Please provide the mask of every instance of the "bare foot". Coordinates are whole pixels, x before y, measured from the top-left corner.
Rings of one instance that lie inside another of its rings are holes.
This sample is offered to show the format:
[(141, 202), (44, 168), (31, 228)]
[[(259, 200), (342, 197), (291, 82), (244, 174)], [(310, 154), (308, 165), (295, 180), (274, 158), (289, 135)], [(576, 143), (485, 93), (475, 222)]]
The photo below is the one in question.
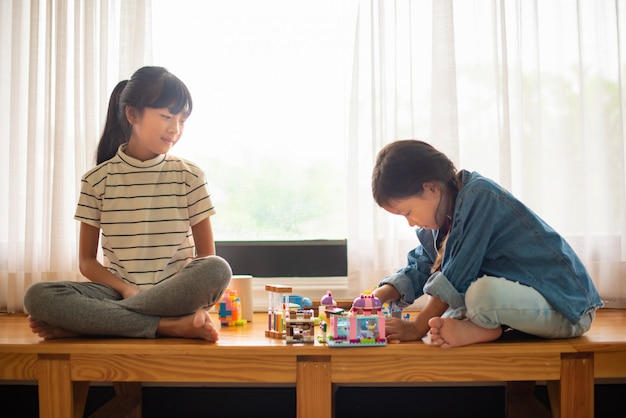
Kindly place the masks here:
[(218, 332), (212, 320), (208, 311), (204, 309), (200, 309), (193, 314), (181, 317), (161, 318), (158, 326), (157, 333), (162, 336), (189, 338), (198, 338), (213, 342), (217, 341), (219, 337)]
[(47, 340), (63, 338), (68, 338), (78, 336), (79, 334), (69, 331), (63, 328), (52, 326), (40, 321), (36, 320), (30, 316), (28, 316), (29, 325), (33, 333)]
[(447, 318), (433, 317), (427, 322), (430, 327), (430, 336), (431, 342), (444, 348), (457, 347), (477, 343), (493, 341), (500, 337), (502, 333), (501, 326), (493, 329), (482, 328), (466, 319), (462, 320)]

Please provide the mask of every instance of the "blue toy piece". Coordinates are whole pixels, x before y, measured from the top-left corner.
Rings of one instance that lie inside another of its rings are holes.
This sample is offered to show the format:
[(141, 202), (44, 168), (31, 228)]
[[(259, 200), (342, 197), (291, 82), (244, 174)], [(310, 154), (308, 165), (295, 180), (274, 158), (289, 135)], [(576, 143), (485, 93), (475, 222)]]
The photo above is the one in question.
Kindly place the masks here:
[(290, 305), (298, 305), (296, 309), (301, 310), (305, 310), (305, 308), (312, 307), (313, 305), (312, 301), (309, 298), (297, 295), (289, 295), (288, 297), (288, 301)]

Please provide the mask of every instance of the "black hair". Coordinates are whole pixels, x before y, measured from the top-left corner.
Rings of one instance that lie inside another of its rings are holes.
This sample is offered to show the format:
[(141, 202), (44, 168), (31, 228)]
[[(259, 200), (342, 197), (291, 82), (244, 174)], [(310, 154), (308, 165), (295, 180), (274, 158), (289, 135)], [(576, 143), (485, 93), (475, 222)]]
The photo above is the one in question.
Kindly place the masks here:
[(127, 105), (133, 107), (140, 116), (145, 108), (168, 108), (172, 114), (184, 113), (186, 118), (190, 115), (193, 107), (191, 95), (185, 84), (178, 78), (163, 67), (146, 66), (137, 70), (130, 79), (119, 82), (112, 92), (109, 102), (104, 130), (98, 145), (96, 163), (99, 164), (115, 156), (119, 146), (127, 142), (130, 138), (132, 128), (126, 116)]
[(372, 176), (372, 191), (374, 199), (379, 206), (387, 205), (393, 200), (399, 200), (421, 195), (423, 191), (423, 184), (427, 182), (438, 182), (455, 194), (459, 188), (456, 169), (453, 162), (445, 155), (426, 142), (415, 140), (400, 140), (388, 144), (379, 151)]
[[(424, 191), (423, 184), (429, 182), (439, 182), (449, 193), (454, 200), (461, 186), (454, 163), (445, 155), (426, 142), (415, 140), (400, 140), (388, 144), (379, 151), (372, 176), (372, 191), (374, 199), (381, 208), (394, 200), (400, 200), (421, 195)], [(431, 267), (431, 273), (440, 270), (442, 265), (442, 259), (449, 232), (449, 228), (439, 243), (437, 258)]]

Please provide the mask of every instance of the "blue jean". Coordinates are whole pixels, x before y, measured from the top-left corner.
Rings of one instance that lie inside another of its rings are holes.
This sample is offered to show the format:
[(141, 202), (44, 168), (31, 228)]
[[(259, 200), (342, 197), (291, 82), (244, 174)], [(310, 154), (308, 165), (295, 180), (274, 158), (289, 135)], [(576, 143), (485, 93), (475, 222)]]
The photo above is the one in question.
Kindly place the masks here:
[(503, 278), (484, 276), (471, 283), (465, 295), (465, 305), (463, 309), (449, 310), (443, 316), (459, 318), (465, 317), (475, 324), (481, 327), (491, 329), (504, 326), (529, 334), (545, 338), (568, 338), (580, 336), (590, 329), (595, 314), (595, 310), (588, 311), (577, 324), (573, 324), (562, 314), (554, 309), (538, 291), (531, 287)]

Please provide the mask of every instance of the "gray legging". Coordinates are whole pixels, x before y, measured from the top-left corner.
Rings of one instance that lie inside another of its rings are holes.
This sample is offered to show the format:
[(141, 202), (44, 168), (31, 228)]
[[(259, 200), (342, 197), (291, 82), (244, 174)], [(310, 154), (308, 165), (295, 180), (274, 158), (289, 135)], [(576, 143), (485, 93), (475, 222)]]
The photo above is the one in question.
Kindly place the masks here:
[(160, 318), (188, 315), (203, 307), (211, 307), (219, 301), (232, 276), (231, 268), (225, 260), (217, 256), (211, 256), (192, 261), (176, 276), (130, 298), (124, 299), (110, 287), (95, 282), (39, 282), (32, 285), (27, 291), (24, 298), (24, 305), (31, 316), (36, 320), (83, 335), (114, 336), (144, 338), (155, 338)]

